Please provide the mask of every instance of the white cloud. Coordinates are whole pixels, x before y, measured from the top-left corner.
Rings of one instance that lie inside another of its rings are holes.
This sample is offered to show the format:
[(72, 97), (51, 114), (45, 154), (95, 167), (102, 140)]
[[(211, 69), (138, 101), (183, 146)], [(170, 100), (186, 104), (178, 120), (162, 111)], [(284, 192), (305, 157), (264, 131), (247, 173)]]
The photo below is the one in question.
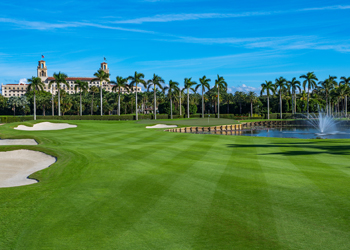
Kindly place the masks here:
[(42, 22), (32, 21), (22, 20), (7, 18), (0, 18), (0, 23), (8, 23), (17, 25), (22, 28), (25, 29), (43, 30), (62, 29), (78, 27), (92, 27), (104, 29), (118, 30), (125, 31), (141, 33), (155, 33), (155, 32), (137, 29), (133, 29), (111, 26), (109, 26), (100, 24), (81, 22), (72, 22), (52, 23)]
[(242, 85), (234, 87), (231, 87), (227, 90), (231, 93), (233, 93), (237, 91), (245, 92), (247, 93), (251, 91), (258, 93), (260, 93), (261, 88), (260, 87), (256, 88), (258, 87), (247, 86), (246, 84), (242, 84)]
[(27, 84), (28, 82), (27, 83), (27, 78), (21, 78), (18, 82), (18, 83), (22, 83)]
[(274, 37), (262, 37), (240, 38), (199, 38), (195, 37), (175, 36), (171, 36), (177, 38), (171, 39), (159, 39), (157, 40), (172, 42), (194, 43), (211, 45), (212, 44), (225, 44), (244, 47), (249, 49), (260, 48), (271, 48), (277, 50), (300, 50), (304, 49), (323, 50), (332, 50), (340, 52), (350, 52), (350, 48), (349, 41), (335, 41), (327, 40), (323, 38), (315, 36), (296, 36)]
[(336, 10), (345, 10), (350, 9), (350, 5), (336, 5), (334, 6), (328, 6), (311, 8), (307, 8), (291, 10), (283, 11), (285, 10), (277, 11), (261, 11), (253, 12), (231, 13), (189, 13), (169, 14), (157, 15), (149, 17), (145, 17), (130, 19), (114, 21), (113, 23), (120, 23), (139, 24), (151, 22), (164, 22), (183, 21), (204, 19), (234, 18), (256, 16), (263, 16), (280, 14), (311, 11)]

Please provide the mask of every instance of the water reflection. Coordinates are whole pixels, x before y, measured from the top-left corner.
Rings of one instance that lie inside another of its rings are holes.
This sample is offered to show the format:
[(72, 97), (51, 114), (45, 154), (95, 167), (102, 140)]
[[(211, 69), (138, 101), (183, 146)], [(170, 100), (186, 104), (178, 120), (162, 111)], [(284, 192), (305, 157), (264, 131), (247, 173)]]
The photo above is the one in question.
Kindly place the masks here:
[(317, 138), (328, 139), (350, 139), (350, 127), (340, 127), (338, 130), (328, 134), (320, 134), (318, 129), (311, 127), (303, 126), (297, 127), (288, 126), (284, 127), (265, 127), (246, 129), (238, 131), (230, 131), (232, 130), (224, 131), (198, 132), (198, 134), (210, 134), (233, 135), (251, 136), (262, 137), (266, 137), (287, 138), (315, 139)]

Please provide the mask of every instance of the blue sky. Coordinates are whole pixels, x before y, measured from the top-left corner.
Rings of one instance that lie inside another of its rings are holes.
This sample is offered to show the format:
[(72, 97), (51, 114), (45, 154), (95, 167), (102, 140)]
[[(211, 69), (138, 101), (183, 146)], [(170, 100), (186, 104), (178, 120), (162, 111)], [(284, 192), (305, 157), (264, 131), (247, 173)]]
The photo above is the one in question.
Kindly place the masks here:
[(289, 1), (254, 0), (236, 1), (167, 0), (81, 1), (14, 1), (0, 1), (0, 30), (2, 35), (0, 45), (0, 83), (17, 83), (21, 79), (36, 75), (37, 62), (44, 54), (50, 76), (55, 72), (61, 71), (71, 76), (92, 76), (106, 56), (112, 79), (119, 75), (126, 77), (137, 71), (145, 74), (146, 78), (151, 78), (154, 72), (159, 75), (167, 82), (171, 79), (177, 81), (182, 85), (184, 77), (192, 77), (196, 81), (204, 75), (212, 79), (212, 85), (217, 74), (224, 76), (232, 92), (239, 90), (258, 90), (262, 82), (283, 76), (290, 79), (313, 70), (320, 80), (332, 75), (341, 76), (350, 76), (350, 31), (349, 27), (350, 15), (350, 3), (346, 1), (303, 1), (299, 0)]

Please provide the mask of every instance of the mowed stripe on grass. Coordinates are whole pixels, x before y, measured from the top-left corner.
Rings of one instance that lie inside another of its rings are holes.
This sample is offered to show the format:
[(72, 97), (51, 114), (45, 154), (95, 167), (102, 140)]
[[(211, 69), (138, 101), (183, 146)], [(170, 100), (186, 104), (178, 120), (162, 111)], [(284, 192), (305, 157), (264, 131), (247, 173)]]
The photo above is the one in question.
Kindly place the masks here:
[(38, 146), (44, 151), (57, 153), (58, 162), (49, 168), (33, 175), (42, 181), (34, 185), (0, 190), (0, 249), (224, 249), (332, 249), (346, 249), (350, 243), (349, 226), (349, 205), (350, 169), (346, 167), (349, 159), (349, 141), (327, 141), (261, 138), (233, 136), (181, 134), (145, 129), (145, 125), (132, 122), (88, 121), (76, 121), (78, 128), (55, 132), (22, 132), (11, 130), (8, 124), (0, 128), (0, 134), (19, 136), (30, 135), (46, 143)]

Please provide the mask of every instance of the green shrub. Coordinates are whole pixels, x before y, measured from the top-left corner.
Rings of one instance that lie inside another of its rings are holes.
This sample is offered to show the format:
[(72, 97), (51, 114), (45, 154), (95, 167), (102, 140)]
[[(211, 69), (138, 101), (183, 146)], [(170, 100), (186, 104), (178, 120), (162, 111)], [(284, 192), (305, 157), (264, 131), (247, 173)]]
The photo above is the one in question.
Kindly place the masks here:
[(33, 117), (31, 116), (15, 116), (17, 117), (13, 116), (1, 116), (0, 119), (0, 123), (5, 123), (20, 122), (29, 121), (33, 120)]

